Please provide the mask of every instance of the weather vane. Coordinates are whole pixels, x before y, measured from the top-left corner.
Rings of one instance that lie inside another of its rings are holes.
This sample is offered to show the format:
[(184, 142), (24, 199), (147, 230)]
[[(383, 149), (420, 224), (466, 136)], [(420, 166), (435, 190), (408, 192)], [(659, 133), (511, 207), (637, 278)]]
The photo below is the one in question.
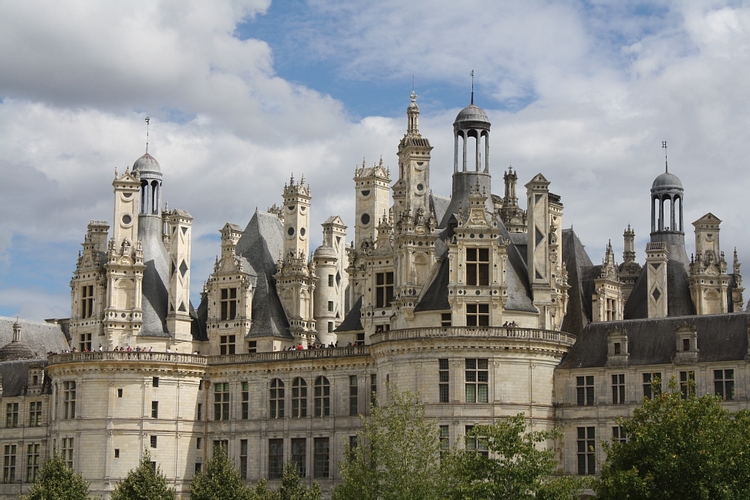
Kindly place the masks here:
[(667, 141), (662, 141), (662, 148), (665, 149), (665, 167), (667, 174), (668, 172), (668, 158)]

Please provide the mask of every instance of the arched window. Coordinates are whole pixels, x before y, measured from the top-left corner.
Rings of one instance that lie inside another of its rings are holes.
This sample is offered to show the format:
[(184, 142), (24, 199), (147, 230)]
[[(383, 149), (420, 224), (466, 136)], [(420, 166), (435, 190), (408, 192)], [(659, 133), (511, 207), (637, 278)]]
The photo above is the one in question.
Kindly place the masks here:
[(330, 384), (327, 378), (322, 376), (316, 378), (314, 385), (314, 395), (315, 417), (330, 416)]
[(270, 418), (284, 418), (284, 383), (279, 379), (274, 379), (271, 381), (270, 392)]
[(292, 417), (295, 418), (307, 417), (307, 386), (304, 379), (298, 377), (293, 380), (292, 389)]

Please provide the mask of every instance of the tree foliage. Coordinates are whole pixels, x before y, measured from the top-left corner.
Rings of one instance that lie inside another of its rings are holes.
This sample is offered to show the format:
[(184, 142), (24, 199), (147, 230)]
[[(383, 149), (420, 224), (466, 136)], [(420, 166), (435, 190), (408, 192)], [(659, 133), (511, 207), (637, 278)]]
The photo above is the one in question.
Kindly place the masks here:
[(89, 483), (69, 467), (61, 455), (54, 453), (51, 459), (40, 468), (37, 479), (28, 495), (21, 498), (25, 500), (81, 500), (88, 499), (90, 494), (90, 487)]
[(734, 414), (722, 407), (720, 398), (708, 395), (683, 399), (681, 392), (675, 390), (676, 383), (673, 379), (670, 384), (672, 391), (644, 401), (643, 406), (635, 410), (632, 417), (619, 422), (627, 438), (626, 442), (604, 443), (607, 459), (603, 464), (601, 477), (593, 486), (600, 499), (647, 500), (653, 499), (706, 500), (750, 499), (750, 412), (743, 410)]
[[(559, 431), (529, 431), (527, 422), (523, 414), (498, 420), (495, 424), (474, 426), (467, 434), (467, 441), (471, 446), (456, 450), (446, 458), (446, 476), (450, 484), (447, 489), (447, 498), (458, 500), (490, 499), (495, 500), (551, 499), (561, 500), (574, 498), (583, 485), (578, 478), (556, 475), (557, 464), (554, 449), (550, 447), (540, 448), (540, 445), (560, 437)], [(488, 453), (479, 453), (479, 449)]]
[(308, 488), (303, 484), (301, 479), (298, 474), (296, 466), (290, 462), (285, 465), (281, 486), (275, 491), (269, 489), (265, 480), (262, 477), (251, 491), (250, 500), (320, 500), (322, 495), (321, 489), (317, 483), (313, 482), (312, 486)]
[(223, 447), (217, 445), (214, 449), (211, 459), (206, 463), (205, 470), (194, 477), (190, 487), (190, 500), (252, 500), (250, 489), (245, 486), (239, 472), (229, 458)]
[(169, 487), (167, 479), (159, 467), (155, 467), (151, 462), (150, 455), (146, 449), (137, 467), (129, 472), (125, 479), (116, 486), (111, 496), (111, 500), (176, 500), (176, 495), (175, 490)]
[(363, 418), (364, 429), (357, 434), (359, 446), (347, 450), (347, 458), (339, 465), (343, 482), (333, 490), (333, 500), (434, 500), (443, 489), (443, 480), (441, 472), (439, 431), (436, 422), (424, 419), (424, 408), (415, 394), (391, 389), (391, 401), (385, 406), (374, 405), (369, 418)]

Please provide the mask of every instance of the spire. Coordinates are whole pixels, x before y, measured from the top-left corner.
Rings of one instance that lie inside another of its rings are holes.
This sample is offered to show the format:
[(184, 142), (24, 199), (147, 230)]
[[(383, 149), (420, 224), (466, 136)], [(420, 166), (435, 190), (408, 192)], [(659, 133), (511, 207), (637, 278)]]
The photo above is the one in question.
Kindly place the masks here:
[(662, 141), (662, 148), (665, 149), (665, 173), (668, 173), (668, 162), (667, 145), (667, 141)]
[(407, 118), (408, 122), (407, 131), (407, 135), (415, 136), (419, 135), (418, 122), (419, 108), (416, 102), (417, 94), (413, 89), (410, 96), (411, 101), (407, 109)]
[(147, 155), (148, 153), (149, 139), (149, 131), (150, 117), (147, 116), (145, 119), (146, 125), (146, 146), (145, 151)]
[(474, 105), (474, 71), (472, 68), (471, 75), (471, 105)]

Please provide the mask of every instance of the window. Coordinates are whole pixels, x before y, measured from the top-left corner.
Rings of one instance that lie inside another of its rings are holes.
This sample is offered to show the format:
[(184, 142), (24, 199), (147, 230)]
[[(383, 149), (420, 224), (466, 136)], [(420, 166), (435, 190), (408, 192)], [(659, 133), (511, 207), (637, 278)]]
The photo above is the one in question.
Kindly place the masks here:
[(213, 451), (215, 452), (218, 448), (222, 448), (226, 455), (227, 453), (228, 455), (228, 440), (214, 440), (213, 443)]
[(465, 359), (465, 394), (467, 403), (488, 403), (488, 359)]
[(578, 475), (588, 475), (595, 474), (595, 427), (577, 427), (577, 445)]
[(682, 394), (682, 398), (686, 399), (695, 395), (695, 371), (680, 371), (680, 389)]
[(489, 285), (489, 249), (485, 248), (466, 248), (466, 282), (468, 286), (485, 286)]
[(375, 405), (377, 401), (377, 375), (375, 374), (371, 374), (370, 377), (370, 399), (371, 405)]
[(282, 477), (283, 473), (283, 439), (269, 439), (269, 462), (268, 473), (269, 479), (277, 479)]
[(284, 383), (279, 379), (273, 379), (271, 383), (270, 392), (270, 418), (284, 418)]
[(257, 341), (249, 341), (248, 346), (248, 352), (251, 353), (256, 353), (257, 351)]
[(449, 425), (439, 425), (439, 435), (441, 455), (446, 453), (449, 452), (450, 448), (449, 435)]
[(79, 336), (80, 340), (79, 344), (79, 348), (81, 352), (90, 352), (92, 349), (92, 343), (91, 339), (92, 337), (91, 333), (84, 333)]
[(305, 380), (299, 377), (298, 377), (293, 380), (292, 387), (292, 418), (301, 418), (307, 416), (307, 386)]
[(358, 407), (358, 381), (356, 375), (349, 375), (349, 416), (355, 416), (359, 414)]
[(682, 341), (682, 350), (685, 351), (690, 351), (690, 339), (688, 338), (683, 338)]
[(650, 399), (654, 396), (658, 396), (661, 392), (661, 372), (656, 372), (652, 373), (642, 373), (643, 381), (643, 393), (644, 397)]
[(449, 403), (449, 359), (439, 359), (439, 402), (444, 403)]
[(328, 285), (329, 287), (333, 287), (334, 285), (334, 275), (329, 274), (328, 277)]
[(94, 296), (94, 285), (83, 285), (81, 292), (81, 319), (90, 318), (93, 316)]
[(202, 471), (202, 463), (198, 462), (196, 462), (195, 465), (195, 470), (194, 468), (195, 475), (200, 474)]
[(243, 438), (240, 442), (240, 473), (242, 481), (247, 480), (248, 456), (248, 440)]
[(120, 449), (114, 449), (114, 458), (120, 458)]
[(8, 403), (6, 406), (6, 428), (13, 428), (18, 427), (19, 403)]
[(150, 438), (150, 447), (153, 448), (157, 448), (157, 436), (155, 435), (151, 435)]
[(626, 437), (624, 432), (621, 426), (613, 426), (612, 429), (612, 440), (615, 442), (625, 443), (626, 441)]
[(612, 380), (612, 404), (625, 404), (625, 374), (615, 374), (611, 376)]
[(246, 421), (249, 417), (249, 382), (242, 382), (241, 405), (241, 413), (242, 411), (241, 418)]
[(580, 406), (594, 405), (594, 376), (576, 376), (577, 388), (577, 405)]
[(202, 447), (202, 438), (200, 437), (199, 436), (196, 440), (196, 449), (201, 449)]
[(327, 304), (327, 309), (329, 312), (333, 312), (334, 310), (334, 302), (332, 301), (328, 301)]
[(11, 483), (15, 481), (16, 457), (17, 449), (17, 445), (4, 445), (4, 459), (3, 482), (6, 483)]
[(203, 404), (204, 403), (197, 403), (196, 414), (196, 420), (201, 421), (203, 416), (202, 414)]
[(63, 419), (71, 419), (75, 418), (76, 412), (76, 381), (63, 381)]
[(152, 401), (151, 410), (151, 417), (154, 418), (158, 418), (159, 401)]
[(375, 303), (376, 308), (381, 308), (390, 307), (393, 298), (394, 286), (394, 272), (384, 272), (382, 273), (376, 273), (376, 305)]
[(26, 460), (27, 468), (27, 482), (31, 483), (35, 482), (39, 470), (40, 460), (40, 444), (38, 443), (27, 444), (27, 456)]
[(159, 383), (160, 381), (159, 377), (153, 377), (152, 380), (152, 387), (159, 387)]
[(62, 438), (61, 455), (63, 459), (70, 468), (74, 467), (73, 466), (73, 456), (74, 442), (74, 438)]
[(327, 378), (322, 376), (316, 378), (314, 386), (314, 393), (315, 417), (330, 416), (330, 384)]
[(714, 370), (714, 377), (715, 395), (722, 397), (722, 399), (726, 401), (730, 400), (734, 400), (734, 377), (732, 368), (725, 370)]
[(323, 438), (314, 438), (314, 478), (329, 478), (329, 439), (325, 437)]
[(236, 349), (235, 344), (236, 335), (221, 335), (220, 338), (220, 354), (222, 355), (235, 354)]
[(122, 388), (118, 388), (117, 391), (117, 396), (118, 398), (122, 398), (123, 396), (123, 390)]
[(291, 460), (297, 470), (299, 477), (303, 478), (306, 477), (306, 438), (296, 438), (292, 440), (292, 456)]
[(229, 387), (229, 383), (223, 382), (225, 383), (216, 383), (214, 386), (215, 390), (214, 407), (214, 420), (229, 420), (229, 404), (230, 398)]
[(466, 304), (466, 324), (471, 327), (480, 326), (489, 326), (489, 304)]
[(332, 333), (334, 330), (334, 322), (328, 322), (327, 325), (327, 331), (328, 333)]
[(470, 435), (470, 431), (475, 427), (471, 425), (465, 427), (466, 436), (465, 441), (466, 449), (474, 451), (478, 454), (489, 456), (489, 450), (486, 442), (483, 438), (478, 436)]
[(452, 314), (450, 313), (442, 313), (441, 316), (441, 327), (448, 327), (452, 326)]
[(221, 309), (220, 320), (230, 320), (235, 319), (237, 312), (237, 288), (226, 288), (221, 290), (221, 294), (220, 305)]

